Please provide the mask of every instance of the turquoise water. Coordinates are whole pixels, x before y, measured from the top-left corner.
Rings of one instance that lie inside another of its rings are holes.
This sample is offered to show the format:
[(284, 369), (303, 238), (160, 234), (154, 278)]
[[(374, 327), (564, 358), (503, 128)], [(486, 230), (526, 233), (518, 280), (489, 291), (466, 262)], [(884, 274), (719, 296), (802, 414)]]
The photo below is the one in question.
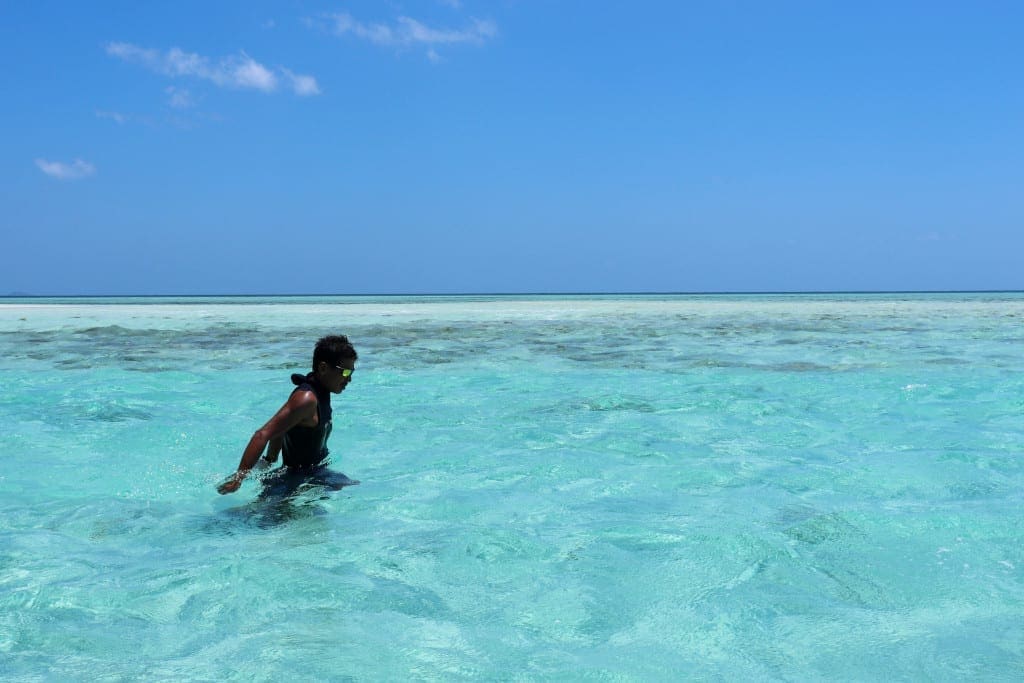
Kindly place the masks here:
[[(1020, 680), (1024, 671), (1024, 300), (1021, 294), (943, 295), (0, 300), (0, 421), (5, 439), (0, 474), (0, 678), (7, 680), (407, 680), (910, 680)], [(288, 397), (290, 372), (305, 370), (316, 337), (334, 331), (348, 334), (361, 355), (352, 386), (334, 402), (333, 467), (364, 483), (335, 492), (310, 487), (289, 498), (261, 499), (258, 480), (223, 498), (213, 489), (236, 465), (248, 437)]]

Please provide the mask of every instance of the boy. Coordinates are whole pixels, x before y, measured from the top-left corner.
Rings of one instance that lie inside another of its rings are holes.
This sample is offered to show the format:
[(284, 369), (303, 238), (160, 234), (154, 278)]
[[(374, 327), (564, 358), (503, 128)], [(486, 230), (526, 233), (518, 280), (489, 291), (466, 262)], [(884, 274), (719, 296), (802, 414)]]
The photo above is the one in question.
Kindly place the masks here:
[[(313, 371), (306, 375), (293, 374), (291, 378), (296, 387), (287, 401), (267, 423), (253, 434), (243, 454), (236, 472), (216, 488), (220, 494), (236, 492), (269, 443), (265, 460), (268, 464), (275, 462), (283, 448), (283, 464), (290, 473), (319, 473), (328, 454), (327, 443), (332, 428), (330, 394), (339, 394), (350, 384), (358, 354), (344, 335), (331, 335), (321, 338), (316, 344), (313, 355)], [(342, 476), (341, 485), (359, 483)]]

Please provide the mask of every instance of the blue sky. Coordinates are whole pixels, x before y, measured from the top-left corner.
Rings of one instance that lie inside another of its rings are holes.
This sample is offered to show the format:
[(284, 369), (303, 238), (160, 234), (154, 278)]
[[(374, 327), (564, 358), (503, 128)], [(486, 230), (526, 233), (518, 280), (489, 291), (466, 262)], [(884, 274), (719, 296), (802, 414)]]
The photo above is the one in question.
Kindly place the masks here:
[(631, 3), (421, 0), (414, 2), (5, 2), (0, 23), (0, 228), (3, 248), (0, 293), (71, 294), (584, 292), (1024, 289), (1024, 93), (1021, 2), (651, 2)]

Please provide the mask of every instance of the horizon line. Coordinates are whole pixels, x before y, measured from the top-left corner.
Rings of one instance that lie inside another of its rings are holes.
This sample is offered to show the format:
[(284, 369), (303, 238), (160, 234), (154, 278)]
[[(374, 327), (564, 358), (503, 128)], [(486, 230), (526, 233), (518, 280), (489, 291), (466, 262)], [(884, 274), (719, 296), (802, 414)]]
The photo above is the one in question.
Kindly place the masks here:
[(45, 294), (13, 293), (0, 295), (0, 299), (52, 299), (57, 298), (78, 299), (131, 298), (272, 298), (345, 297), (461, 297), (566, 296), (677, 296), (800, 295), (907, 294), (1023, 294), (1024, 289), (967, 289), (963, 290), (923, 289), (919, 290), (730, 290), (684, 291), (561, 291), (550, 292), (536, 291), (512, 292), (456, 292), (350, 293), (298, 293), (294, 294), (266, 293), (214, 293), (192, 294), (173, 293), (167, 294)]

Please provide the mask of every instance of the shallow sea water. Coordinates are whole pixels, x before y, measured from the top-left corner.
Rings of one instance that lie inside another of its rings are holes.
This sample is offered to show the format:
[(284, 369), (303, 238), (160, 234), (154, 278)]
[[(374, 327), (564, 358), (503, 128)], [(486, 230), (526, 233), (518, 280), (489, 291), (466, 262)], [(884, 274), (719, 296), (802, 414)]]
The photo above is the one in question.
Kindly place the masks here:
[[(0, 422), (5, 442), (0, 471), (0, 677), (4, 680), (900, 680), (1021, 680), (1024, 667), (1024, 294), (943, 295), (15, 300), (0, 301)], [(336, 492), (310, 486), (289, 497), (261, 497), (257, 479), (224, 498), (213, 489), (236, 465), (248, 437), (288, 398), (290, 373), (305, 370), (315, 338), (334, 331), (348, 334), (361, 355), (351, 387), (336, 399), (331, 467), (363, 482)]]

